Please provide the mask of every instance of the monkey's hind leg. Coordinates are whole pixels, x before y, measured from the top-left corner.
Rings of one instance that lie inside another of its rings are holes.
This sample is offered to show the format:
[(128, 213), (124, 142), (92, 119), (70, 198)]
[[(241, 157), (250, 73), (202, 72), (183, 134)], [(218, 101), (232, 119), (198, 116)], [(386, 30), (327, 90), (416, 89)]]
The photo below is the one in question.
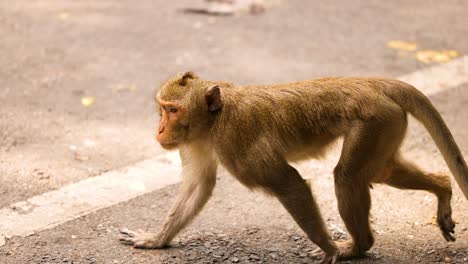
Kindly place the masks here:
[(450, 179), (447, 175), (434, 174), (422, 172), (417, 166), (396, 156), (389, 164), (390, 171), (390, 175), (384, 182), (389, 185), (397, 188), (404, 189), (423, 190), (428, 191), (436, 195), (438, 200), (437, 221), (444, 237), (448, 241), (455, 241), (454, 232), (455, 224), (451, 216), (451, 203), (452, 191)]
[(345, 136), (341, 156), (339, 162), (334, 171), (335, 189), (338, 205), (339, 212), (352, 239), (349, 241), (337, 243), (340, 251), (340, 258), (347, 258), (360, 257), (374, 245), (374, 238), (369, 221), (369, 214), (371, 206), (371, 201), (369, 185), (373, 178), (382, 173), (388, 161), (399, 147), (403, 138), (406, 125), (406, 119), (402, 113), (396, 112), (394, 118), (385, 121), (373, 120), (369, 120), (365, 122), (355, 122)]

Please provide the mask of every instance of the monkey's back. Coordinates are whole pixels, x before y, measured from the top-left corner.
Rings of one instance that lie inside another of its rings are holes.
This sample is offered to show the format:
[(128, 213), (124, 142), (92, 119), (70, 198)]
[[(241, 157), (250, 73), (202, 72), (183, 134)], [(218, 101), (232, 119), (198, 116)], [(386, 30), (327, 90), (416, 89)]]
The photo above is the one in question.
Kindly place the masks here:
[(228, 89), (223, 94), (226, 98), (226, 111), (240, 111), (249, 113), (248, 119), (260, 123), (263, 118), (294, 126), (309, 125), (313, 131), (322, 131), (319, 124), (343, 120), (364, 119), (369, 119), (381, 114), (382, 105), (387, 105), (393, 103), (388, 97), (384, 96), (379, 87), (389, 80), (378, 78), (345, 78), (336, 77), (332, 78), (322, 78), (314, 80), (272, 85), (254, 86), (239, 86)]
[[(215, 128), (223, 131), (223, 138), (247, 150), (261, 145), (263, 149), (270, 148), (284, 152), (288, 152), (292, 146), (300, 145), (310, 149), (317, 149), (317, 155), (321, 154), (321, 146), (328, 144), (344, 133), (351, 123), (357, 120), (385, 119), (385, 113), (384, 109), (398, 107), (394, 102), (381, 93), (378, 87), (387, 79), (371, 78), (322, 78), (313, 80), (273, 85), (251, 86), (234, 86), (223, 91), (224, 106), (219, 118), (219, 124), (215, 124)], [(244, 131), (245, 127), (256, 131)]]

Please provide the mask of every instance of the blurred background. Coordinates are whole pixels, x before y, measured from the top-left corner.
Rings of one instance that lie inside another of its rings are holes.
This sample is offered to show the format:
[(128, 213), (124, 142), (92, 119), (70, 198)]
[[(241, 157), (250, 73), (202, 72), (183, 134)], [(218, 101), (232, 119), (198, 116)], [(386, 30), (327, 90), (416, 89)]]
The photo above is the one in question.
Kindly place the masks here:
[[(468, 52), (468, 2), (463, 0), (443, 1), (413, 0), (376, 1), (234, 0), (203, 1), (121, 0), (0, 0), (0, 207), (73, 183), (159, 155), (162, 151), (153, 137), (158, 122), (152, 94), (164, 80), (180, 72), (193, 71), (202, 78), (231, 81), (237, 84), (263, 84), (301, 80), (324, 76), (376, 76), (397, 77), (432, 66), (442, 65), (461, 58)], [(443, 114), (453, 117), (450, 123), (466, 154), (468, 144), (462, 134), (468, 117), (462, 113), (468, 102), (468, 85), (457, 87), (455, 94), (444, 94), (433, 100), (446, 107)], [(462, 262), (465, 256), (457, 258), (450, 255), (451, 260)], [(15, 263), (15, 257), (9, 257), (4, 263)], [(460, 239), (466, 244), (467, 232)], [(422, 145), (431, 140), (420, 139)], [(104, 258), (96, 263), (108, 263)], [(277, 263), (287, 263), (281, 257)], [(434, 234), (440, 243), (440, 234)], [(160, 209), (161, 218), (166, 211)], [(451, 98), (459, 98), (456, 104)]]

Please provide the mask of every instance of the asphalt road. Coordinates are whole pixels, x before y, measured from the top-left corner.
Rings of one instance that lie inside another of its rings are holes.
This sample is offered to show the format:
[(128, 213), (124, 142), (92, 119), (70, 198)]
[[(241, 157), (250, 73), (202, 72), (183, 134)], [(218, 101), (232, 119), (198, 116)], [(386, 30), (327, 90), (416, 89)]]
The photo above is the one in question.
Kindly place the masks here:
[[(204, 78), (229, 80), (238, 83), (274, 83), (334, 75), (384, 76), (395, 77), (432, 65), (420, 62), (407, 53), (398, 52), (387, 47), (388, 40), (403, 40), (417, 43), (421, 49), (452, 49), (468, 54), (467, 1), (457, 1), (284, 1), (259, 15), (217, 17), (183, 13), (181, 9), (192, 5), (192, 1), (12, 1), (2, 0), (0, 7), (0, 207), (111, 170), (125, 166), (161, 153), (153, 138), (156, 119), (152, 96), (153, 89), (170, 75), (191, 69)], [(306, 253), (315, 246), (308, 242), (277, 202), (247, 191), (222, 171), (215, 196), (195, 223), (175, 241), (175, 248), (164, 251), (139, 251), (120, 245), (114, 229), (122, 226), (157, 229), (175, 196), (177, 186), (171, 186), (125, 203), (105, 209), (27, 238), (11, 238), (0, 250), (0, 263), (177, 263), (234, 262), (237, 257), (239, 262), (289, 263), (312, 262)], [(468, 225), (467, 204), (457, 192), (454, 204), (458, 242), (446, 244), (435, 226), (427, 223), (434, 214), (434, 200), (422, 193), (397, 191), (378, 186), (374, 191), (374, 227), (380, 232), (376, 246), (362, 263), (403, 263), (466, 262), (468, 247)], [(430, 97), (446, 119), (466, 157), (468, 150), (467, 113), (468, 85), (462, 86)], [(411, 156), (427, 168), (438, 171), (447, 169), (425, 131), (415, 125), (405, 145)], [(341, 238), (340, 223), (334, 202), (330, 174), (320, 172), (321, 177), (314, 180), (314, 189), (333, 234)], [(80, 101), (87, 95), (96, 99), (92, 106), (84, 107)], [(302, 171), (312, 173), (314, 166), (308, 165)]]

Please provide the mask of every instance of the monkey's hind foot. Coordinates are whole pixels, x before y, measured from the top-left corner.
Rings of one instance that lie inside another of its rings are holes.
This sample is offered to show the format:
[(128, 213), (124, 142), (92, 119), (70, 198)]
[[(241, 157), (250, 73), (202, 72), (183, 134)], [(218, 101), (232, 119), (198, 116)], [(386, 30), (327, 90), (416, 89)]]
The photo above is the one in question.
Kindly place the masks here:
[(149, 249), (157, 249), (164, 248), (166, 245), (162, 242), (160, 240), (156, 234), (152, 233), (145, 232), (141, 230), (135, 231), (128, 230), (127, 228), (123, 228), (119, 230), (120, 234), (119, 241), (124, 244), (131, 245), (136, 248)]
[(445, 240), (451, 242), (455, 241), (454, 233), (455, 223), (452, 218), (451, 215), (451, 210), (450, 205), (447, 207), (443, 207), (438, 210), (437, 222), (439, 226), (443, 236)]

